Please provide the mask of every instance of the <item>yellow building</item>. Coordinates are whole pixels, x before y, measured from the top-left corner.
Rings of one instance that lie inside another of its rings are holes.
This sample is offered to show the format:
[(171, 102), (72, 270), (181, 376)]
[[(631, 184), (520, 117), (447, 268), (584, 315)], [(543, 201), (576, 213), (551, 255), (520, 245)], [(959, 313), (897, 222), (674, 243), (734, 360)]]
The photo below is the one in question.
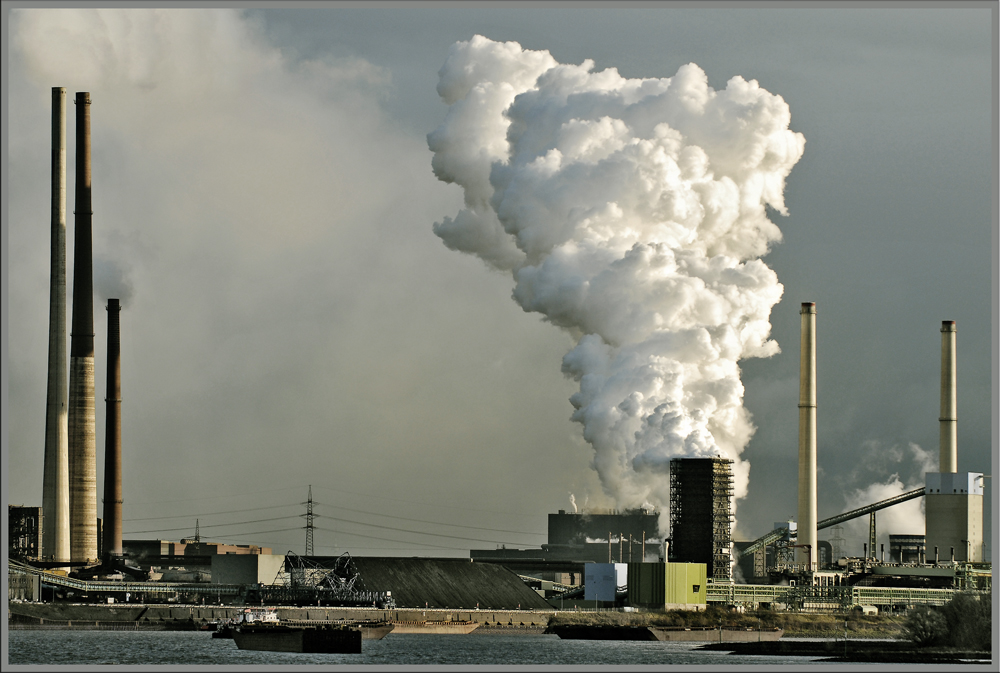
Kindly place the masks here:
[(687, 609), (692, 610), (705, 609), (707, 605), (707, 565), (703, 563), (630, 563), (628, 570), (628, 600), (631, 605), (657, 609)]

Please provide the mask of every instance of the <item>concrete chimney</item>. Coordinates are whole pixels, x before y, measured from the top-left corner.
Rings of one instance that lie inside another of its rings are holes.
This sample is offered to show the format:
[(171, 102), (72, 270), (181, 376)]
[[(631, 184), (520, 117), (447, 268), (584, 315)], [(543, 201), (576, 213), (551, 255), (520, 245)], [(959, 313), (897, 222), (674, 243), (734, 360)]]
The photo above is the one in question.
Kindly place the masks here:
[(799, 474), (797, 536), (797, 545), (809, 545), (796, 548), (796, 563), (808, 564), (809, 570), (815, 570), (815, 558), (818, 540), (817, 528), (816, 425), (817, 400), (816, 393), (816, 342), (815, 338), (816, 310), (815, 303), (807, 302), (801, 304), (800, 369), (799, 423)]
[(957, 402), (956, 349), (956, 321), (942, 321), (940, 413), (939, 421), (940, 435), (940, 461), (939, 472), (944, 473), (957, 473)]
[(72, 329), (71, 335), (68, 422), (70, 505), (70, 533), (71, 555), (73, 561), (97, 561), (95, 393), (94, 388), (94, 332), (93, 309), (91, 172), (90, 131), (90, 100), (88, 92), (76, 92), (76, 151), (75, 230)]
[(61, 87), (52, 87), (51, 206), (50, 316), (48, 350), (48, 369), (43, 479), (42, 558), (59, 561), (70, 561), (68, 422), (68, 392), (66, 346), (67, 331), (66, 310), (66, 89)]
[(121, 403), (120, 374), (120, 306), (118, 298), (108, 299), (108, 344), (107, 355), (108, 361), (106, 411), (106, 430), (104, 486), (103, 531), (103, 553), (105, 557), (122, 556), (122, 482), (121, 459), (121, 424), (120, 407)]

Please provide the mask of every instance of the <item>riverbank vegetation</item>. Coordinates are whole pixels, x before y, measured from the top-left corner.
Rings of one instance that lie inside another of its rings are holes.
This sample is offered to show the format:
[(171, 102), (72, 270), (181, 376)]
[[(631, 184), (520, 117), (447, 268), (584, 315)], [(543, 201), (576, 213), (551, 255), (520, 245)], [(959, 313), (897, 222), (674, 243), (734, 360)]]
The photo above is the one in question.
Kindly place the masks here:
[(991, 595), (958, 594), (948, 604), (939, 607), (921, 606), (915, 608), (906, 615), (865, 615), (855, 610), (844, 613), (817, 613), (764, 610), (738, 612), (717, 606), (711, 606), (702, 611), (677, 610), (673, 611), (607, 612), (559, 611), (549, 620), (549, 626), (570, 625), (609, 625), (679, 627), (690, 628), (783, 629), (785, 637), (862, 639), (869, 638), (908, 640), (919, 647), (948, 648), (989, 652), (992, 646)]
[(991, 593), (980, 596), (968, 594), (958, 594), (946, 605), (939, 607), (921, 606), (911, 611), (905, 623), (905, 637), (919, 647), (944, 647), (988, 651), (992, 648)]
[(783, 629), (786, 636), (831, 638), (842, 637), (846, 634), (848, 638), (898, 638), (904, 635), (905, 617), (891, 615), (863, 615), (856, 611), (835, 614), (790, 612), (771, 610), (737, 612), (711, 605), (706, 611), (693, 611), (591, 612), (560, 611), (550, 619), (549, 625), (615, 625), (699, 628), (711, 628), (762, 629), (766, 630)]

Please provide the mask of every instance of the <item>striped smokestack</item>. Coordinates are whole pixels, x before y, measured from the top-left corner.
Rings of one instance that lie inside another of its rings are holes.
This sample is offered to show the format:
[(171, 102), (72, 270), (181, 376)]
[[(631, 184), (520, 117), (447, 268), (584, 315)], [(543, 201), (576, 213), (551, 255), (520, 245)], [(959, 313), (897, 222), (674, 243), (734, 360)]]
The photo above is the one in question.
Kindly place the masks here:
[(42, 558), (60, 561), (70, 561), (68, 437), (66, 331), (66, 89), (61, 87), (52, 87), (51, 203), (50, 319), (48, 349), (48, 369), (43, 480)]
[(941, 367), (940, 410), (939, 424), (940, 432), (940, 459), (939, 472), (944, 473), (957, 473), (957, 402), (956, 347), (956, 321), (942, 321)]
[(71, 556), (73, 561), (97, 560), (96, 466), (95, 396), (94, 387), (94, 333), (93, 310), (91, 173), (90, 150), (90, 100), (88, 92), (76, 92), (76, 159), (74, 268), (68, 416)]
[(816, 312), (815, 303), (808, 302), (801, 304), (800, 371), (799, 426), (799, 471), (797, 544), (810, 546), (796, 548), (796, 558), (798, 563), (808, 564), (810, 570), (814, 569), (817, 552), (817, 490), (816, 457), (817, 438), (816, 427), (817, 398), (816, 393), (816, 342), (815, 338)]
[(103, 552), (106, 557), (122, 556), (122, 483), (121, 460), (121, 426), (120, 407), (121, 403), (120, 374), (120, 304), (117, 298), (108, 299), (108, 343), (107, 356), (108, 360), (106, 410), (106, 424), (104, 504), (103, 511)]

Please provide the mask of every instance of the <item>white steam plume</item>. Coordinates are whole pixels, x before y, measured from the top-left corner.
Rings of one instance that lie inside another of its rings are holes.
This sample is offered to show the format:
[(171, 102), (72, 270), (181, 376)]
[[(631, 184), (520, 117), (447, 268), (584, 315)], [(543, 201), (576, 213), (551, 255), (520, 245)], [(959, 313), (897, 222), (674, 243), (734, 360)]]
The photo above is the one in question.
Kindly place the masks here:
[(784, 291), (774, 272), (759, 259), (782, 235), (766, 214), (767, 205), (784, 215), (783, 182), (805, 148), (803, 135), (789, 131), (790, 112), (783, 99), (737, 76), (720, 92), (709, 87), (705, 73), (694, 64), (683, 65), (671, 79), (623, 79), (614, 68), (593, 73), (594, 64), (560, 65), (547, 53), (478, 37), (453, 45), (439, 75), (438, 93), (450, 107), (444, 123), (427, 137), (437, 178), (464, 188), (466, 208), (433, 227), (449, 248), (477, 255), (493, 268), (511, 271), (515, 281), (513, 297), (525, 311), (537, 312), (579, 339), (563, 360), (563, 371), (581, 384), (571, 400), (605, 492), (621, 507), (667, 503), (670, 458), (725, 456), (734, 460), (736, 498), (746, 495), (749, 464), (739, 458), (754, 430), (744, 407), (738, 360), (778, 353), (778, 345), (769, 339), (769, 313)]

